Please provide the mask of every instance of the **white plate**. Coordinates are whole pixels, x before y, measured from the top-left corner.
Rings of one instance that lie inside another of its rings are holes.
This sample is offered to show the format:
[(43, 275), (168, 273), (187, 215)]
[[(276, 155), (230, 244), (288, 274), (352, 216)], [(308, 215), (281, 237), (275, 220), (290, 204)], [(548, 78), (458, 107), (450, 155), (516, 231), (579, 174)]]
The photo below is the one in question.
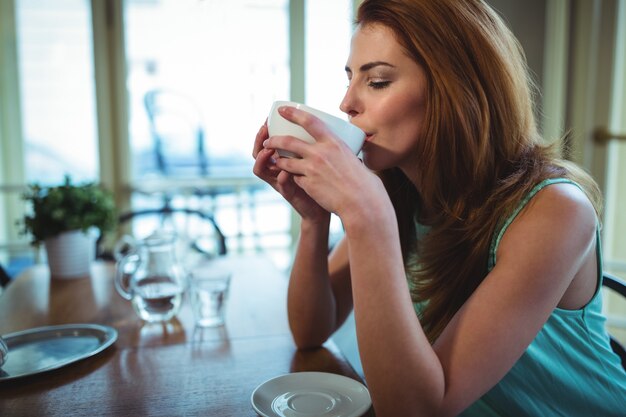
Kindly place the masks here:
[(251, 395), (251, 401), (254, 409), (260, 416), (269, 417), (360, 417), (371, 407), (371, 400), (367, 388), (359, 382), (347, 377), (330, 373), (316, 372), (297, 372), (276, 377), (265, 382), (258, 386)]

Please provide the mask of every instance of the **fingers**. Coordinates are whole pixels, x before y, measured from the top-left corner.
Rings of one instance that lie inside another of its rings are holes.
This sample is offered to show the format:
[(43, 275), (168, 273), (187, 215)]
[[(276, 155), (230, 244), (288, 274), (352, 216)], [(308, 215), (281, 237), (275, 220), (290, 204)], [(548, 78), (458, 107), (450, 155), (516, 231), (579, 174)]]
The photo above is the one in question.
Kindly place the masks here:
[(267, 118), (266, 120), (257, 133), (255, 139), (252, 155), (256, 159), (258, 154), (263, 148), (263, 143), (269, 136), (267, 125)]
[[(330, 137), (335, 139), (332, 132), (319, 118), (312, 114), (294, 107), (288, 106), (282, 106), (278, 110), (283, 118), (301, 126), (314, 138), (317, 143), (326, 142)], [(253, 155), (259, 151), (261, 145), (268, 148), (284, 150), (303, 157), (307, 156), (311, 145), (307, 142), (290, 136), (273, 136), (268, 139), (269, 134), (265, 123), (257, 135)], [(341, 144), (341, 141), (336, 142)]]
[(307, 164), (300, 158), (290, 158), (280, 157), (275, 162), (276, 167), (281, 170), (286, 171), (292, 174), (297, 175), (305, 175), (305, 168)]
[(292, 185), (293, 180), (293, 176), (289, 173), (285, 171), (280, 171), (280, 172), (277, 177), (277, 183), (279, 187), (278, 189), (284, 193), (285, 192), (285, 188)]
[(299, 139), (292, 136), (273, 136), (263, 142), (263, 146), (268, 149), (280, 150), (284, 150), (292, 153), (296, 155), (305, 155), (307, 148), (310, 144), (304, 141)]
[(303, 128), (313, 137), (318, 141), (323, 140), (331, 133), (326, 125), (317, 117), (309, 113), (291, 106), (283, 106), (278, 109), (279, 114), (286, 119), (301, 126)]
[(271, 181), (277, 174), (280, 169), (276, 167), (276, 166), (273, 160), (274, 151), (270, 149), (262, 149), (256, 153), (256, 159), (253, 168), (253, 173), (258, 177), (271, 184)]

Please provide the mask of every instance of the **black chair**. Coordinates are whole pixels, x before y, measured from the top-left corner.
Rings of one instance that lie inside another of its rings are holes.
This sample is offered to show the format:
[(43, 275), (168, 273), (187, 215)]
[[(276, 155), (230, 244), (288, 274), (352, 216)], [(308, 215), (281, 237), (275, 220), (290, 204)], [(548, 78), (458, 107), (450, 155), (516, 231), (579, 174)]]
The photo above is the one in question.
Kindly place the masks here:
[[(187, 208), (175, 208), (166, 203), (163, 207), (157, 208), (140, 209), (123, 213), (118, 217), (118, 222), (121, 227), (131, 222), (143, 223), (152, 231), (157, 230), (173, 232), (177, 237), (178, 246), (186, 251), (190, 251), (205, 258), (213, 258), (227, 254), (226, 238), (213, 216), (205, 211)], [(110, 260), (114, 260), (114, 255), (101, 249), (98, 258)], [(102, 247), (100, 242), (97, 247)]]
[(146, 93), (144, 97), (144, 103), (148, 118), (153, 142), (153, 147), (157, 171), (164, 176), (181, 175), (194, 175), (207, 176), (209, 172), (209, 163), (206, 151), (206, 140), (204, 132), (201, 110), (191, 98), (177, 92), (157, 88)]
[[(209, 142), (205, 134), (202, 110), (195, 98), (167, 89), (159, 88), (148, 91), (144, 96), (144, 103), (151, 133), (153, 150), (152, 154), (157, 173), (165, 177), (201, 178), (216, 177), (227, 175), (241, 175), (241, 171), (228, 161), (210, 156)], [(212, 211), (219, 205), (218, 196), (239, 195), (245, 191), (249, 196), (248, 205), (254, 217), (256, 206), (256, 192), (266, 188), (266, 184), (259, 182), (244, 189), (228, 184), (197, 187), (193, 192), (194, 196), (208, 203), (205, 207), (210, 207)], [(166, 211), (176, 197), (176, 190), (162, 192), (160, 196)], [(255, 230), (253, 234), (257, 242), (259, 233)], [(253, 223), (256, 228), (256, 219), (253, 217)], [(250, 168), (246, 167), (246, 173), (250, 173)], [(154, 169), (151, 165), (147, 170)]]
[[(626, 281), (611, 274), (605, 272), (603, 275), (603, 286), (610, 289), (616, 293), (619, 294), (626, 299)], [(610, 336), (610, 340), (611, 346), (614, 352), (621, 358), (621, 362), (626, 370), (626, 350), (623, 345), (619, 342), (612, 336)]]
[(11, 281), (11, 278), (7, 272), (1, 264), (0, 265), (0, 287), (4, 287), (8, 285)]

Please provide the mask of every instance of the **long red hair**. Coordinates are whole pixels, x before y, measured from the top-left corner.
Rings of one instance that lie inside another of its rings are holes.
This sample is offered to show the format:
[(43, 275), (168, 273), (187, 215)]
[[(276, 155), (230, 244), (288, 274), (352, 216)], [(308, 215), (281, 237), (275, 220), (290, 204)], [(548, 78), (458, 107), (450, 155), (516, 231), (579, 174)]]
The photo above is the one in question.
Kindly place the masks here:
[[(488, 254), (492, 237), (501, 223), (533, 186), (544, 179), (556, 177), (572, 178), (581, 185), (599, 210), (600, 194), (593, 180), (581, 170), (559, 157), (559, 143), (544, 145), (538, 133), (533, 112), (535, 91), (521, 46), (496, 12), (481, 0), (365, 0), (358, 9), (356, 23), (363, 26), (376, 23), (390, 28), (407, 55), (424, 68), (427, 78), (427, 103), (423, 130), (418, 144), (416, 170), (420, 179), (416, 188), (398, 168), (380, 172), (396, 210), (407, 273), (411, 282), (413, 300), (423, 304), (420, 319), (430, 340), (434, 341), (452, 317), (486, 276)], [(418, 243), (416, 237), (416, 220), (431, 227), (430, 232)]]

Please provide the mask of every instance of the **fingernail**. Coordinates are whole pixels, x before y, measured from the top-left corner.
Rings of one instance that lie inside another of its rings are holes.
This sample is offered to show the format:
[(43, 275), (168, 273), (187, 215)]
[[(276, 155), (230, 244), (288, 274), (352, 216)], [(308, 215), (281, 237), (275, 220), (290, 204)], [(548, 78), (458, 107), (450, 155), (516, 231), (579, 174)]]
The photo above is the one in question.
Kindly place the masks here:
[(269, 139), (265, 139), (267, 140), (264, 140), (263, 145), (263, 147), (267, 147), (267, 144)]

